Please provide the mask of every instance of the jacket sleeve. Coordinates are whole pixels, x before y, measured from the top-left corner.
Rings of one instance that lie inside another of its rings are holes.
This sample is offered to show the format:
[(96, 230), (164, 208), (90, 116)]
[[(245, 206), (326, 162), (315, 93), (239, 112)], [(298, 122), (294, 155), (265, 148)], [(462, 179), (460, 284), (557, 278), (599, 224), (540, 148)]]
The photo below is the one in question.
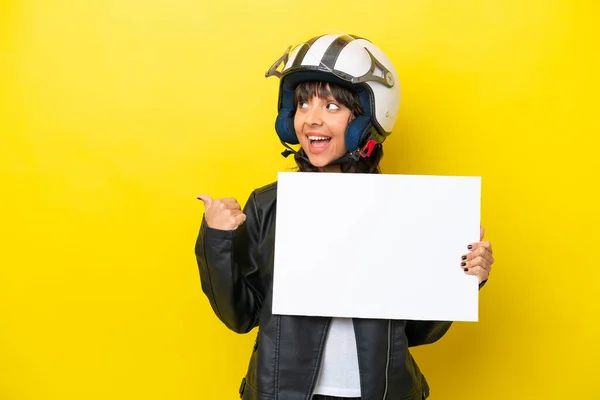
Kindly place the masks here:
[[(430, 321), (408, 320), (405, 328), (405, 332), (408, 342), (408, 346), (412, 347), (426, 344), (430, 344), (435, 342), (442, 338), (452, 325), (452, 321)], [(487, 280), (479, 283), (479, 290), (484, 286)]]
[(195, 248), (196, 257), (203, 292), (207, 297), (213, 310), (217, 316), (228, 328), (237, 333), (246, 333), (252, 330), (258, 323), (258, 319), (264, 295), (260, 278), (258, 259), (258, 247), (260, 232), (260, 224), (256, 207), (255, 194), (252, 193), (243, 209), (247, 220), (235, 230), (220, 230), (208, 227), (203, 217)]

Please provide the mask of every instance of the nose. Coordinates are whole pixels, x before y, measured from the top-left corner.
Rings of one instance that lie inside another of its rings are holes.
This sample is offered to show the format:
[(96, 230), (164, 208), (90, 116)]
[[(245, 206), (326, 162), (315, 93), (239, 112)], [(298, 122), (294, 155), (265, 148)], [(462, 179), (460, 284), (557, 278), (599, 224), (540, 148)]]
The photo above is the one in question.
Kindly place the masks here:
[(323, 121), (322, 116), (322, 111), (321, 107), (317, 107), (313, 106), (307, 110), (305, 123), (309, 125), (321, 125)]

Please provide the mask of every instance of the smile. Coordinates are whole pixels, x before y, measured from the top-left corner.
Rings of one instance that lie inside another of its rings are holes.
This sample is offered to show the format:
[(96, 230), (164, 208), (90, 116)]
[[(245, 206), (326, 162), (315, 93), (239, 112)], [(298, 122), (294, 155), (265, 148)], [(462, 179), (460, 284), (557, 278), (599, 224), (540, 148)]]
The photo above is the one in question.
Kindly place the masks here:
[(309, 141), (308, 149), (309, 153), (318, 154), (322, 153), (327, 150), (331, 141), (332, 137), (322, 135), (308, 134), (306, 136)]
[(327, 141), (331, 140), (331, 137), (323, 136), (317, 136), (309, 135), (311, 136), (307, 136), (307, 137), (311, 143), (312, 144), (313, 144), (318, 141)]

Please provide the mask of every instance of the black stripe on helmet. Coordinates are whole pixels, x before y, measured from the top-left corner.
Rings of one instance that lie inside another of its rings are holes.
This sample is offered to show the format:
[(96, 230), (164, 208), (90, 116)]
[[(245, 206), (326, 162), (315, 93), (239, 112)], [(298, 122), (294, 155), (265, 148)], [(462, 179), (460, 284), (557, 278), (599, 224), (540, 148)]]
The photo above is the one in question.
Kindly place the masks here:
[(314, 42), (318, 39), (319, 39), (319, 36), (315, 37), (314, 37), (305, 43), (303, 43), (301, 48), (297, 54), (291, 67), (289, 68), (294, 68), (298, 67), (302, 65), (302, 62), (308, 51)]
[(322, 59), (321, 64), (330, 70), (333, 70), (335, 64), (343, 48), (355, 39), (347, 34), (340, 36), (332, 42), (326, 51)]

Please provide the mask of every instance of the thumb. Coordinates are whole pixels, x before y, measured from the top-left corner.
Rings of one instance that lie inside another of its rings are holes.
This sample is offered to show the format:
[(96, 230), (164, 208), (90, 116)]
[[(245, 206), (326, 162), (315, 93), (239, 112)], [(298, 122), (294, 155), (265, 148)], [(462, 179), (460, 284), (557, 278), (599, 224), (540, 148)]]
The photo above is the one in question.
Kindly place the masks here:
[(485, 231), (483, 226), (480, 226), (480, 240), (482, 240), (484, 236)]
[(209, 195), (203, 194), (197, 196), (197, 199), (202, 200), (204, 204), (206, 209), (210, 208), (212, 204), (212, 199)]

